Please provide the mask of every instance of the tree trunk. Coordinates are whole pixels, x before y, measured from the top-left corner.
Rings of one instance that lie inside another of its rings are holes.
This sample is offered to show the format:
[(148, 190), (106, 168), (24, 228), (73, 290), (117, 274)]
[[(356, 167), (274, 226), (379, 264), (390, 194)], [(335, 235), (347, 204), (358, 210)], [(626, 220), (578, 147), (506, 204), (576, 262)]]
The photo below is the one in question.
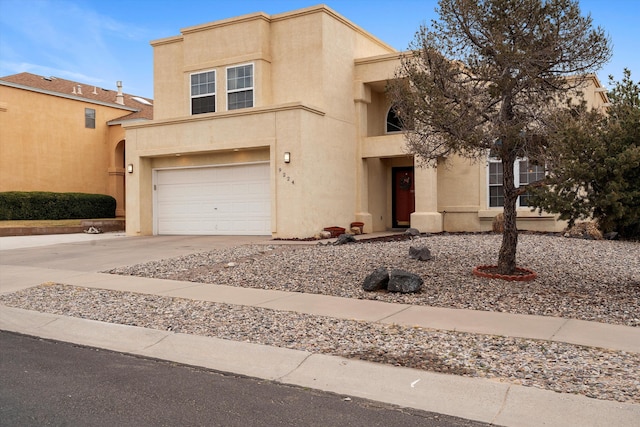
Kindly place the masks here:
[(498, 264), (498, 273), (507, 275), (515, 273), (516, 263), (516, 257), (518, 234), (516, 222), (516, 203), (518, 195), (515, 187), (514, 168), (515, 158), (506, 158), (502, 157), (504, 205), (503, 209), (504, 221), (504, 227), (502, 243), (499, 253)]

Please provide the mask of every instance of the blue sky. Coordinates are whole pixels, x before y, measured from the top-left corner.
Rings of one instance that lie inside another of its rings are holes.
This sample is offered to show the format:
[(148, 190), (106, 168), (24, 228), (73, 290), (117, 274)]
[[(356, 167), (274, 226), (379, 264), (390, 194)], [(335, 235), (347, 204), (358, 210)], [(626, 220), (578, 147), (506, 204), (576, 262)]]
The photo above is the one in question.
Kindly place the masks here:
[[(229, 1), (217, 0), (0, 0), (0, 76), (26, 72), (48, 76), (54, 76), (115, 90), (117, 80), (123, 81), (124, 92), (153, 98), (153, 54), (150, 41), (180, 34), (182, 28), (259, 11), (274, 14), (322, 3), (322, 0), (270, 0), (266, 1), (236, 0)], [(437, 17), (434, 12), (437, 0), (325, 0), (325, 4), (364, 29), (399, 50), (405, 50), (419, 26)], [(597, 75), (606, 86), (609, 74), (620, 80), (624, 66), (631, 70), (634, 81), (640, 81), (640, 0), (579, 0), (583, 14), (590, 13), (595, 25), (601, 25), (607, 32), (613, 41), (613, 58)]]

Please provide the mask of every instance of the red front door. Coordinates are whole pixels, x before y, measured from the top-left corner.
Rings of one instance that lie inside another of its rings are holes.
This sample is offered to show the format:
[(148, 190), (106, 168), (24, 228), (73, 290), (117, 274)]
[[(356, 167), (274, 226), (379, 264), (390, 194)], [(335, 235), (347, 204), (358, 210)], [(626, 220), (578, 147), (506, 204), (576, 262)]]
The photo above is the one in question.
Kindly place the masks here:
[(393, 184), (392, 190), (393, 204), (393, 227), (410, 227), (410, 214), (415, 211), (414, 169), (413, 167), (398, 167), (392, 168)]

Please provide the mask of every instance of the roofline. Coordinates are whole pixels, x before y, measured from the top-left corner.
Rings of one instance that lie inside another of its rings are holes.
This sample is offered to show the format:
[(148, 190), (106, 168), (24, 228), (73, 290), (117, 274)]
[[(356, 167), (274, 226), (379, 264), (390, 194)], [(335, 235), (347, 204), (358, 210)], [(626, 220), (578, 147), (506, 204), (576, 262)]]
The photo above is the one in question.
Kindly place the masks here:
[(112, 125), (120, 125), (142, 121), (150, 121), (151, 119), (144, 118), (138, 117), (139, 118), (127, 119), (122, 119), (124, 118), (116, 119), (107, 122), (107, 125), (111, 126)]
[(317, 5), (282, 13), (270, 15), (263, 12), (257, 12), (201, 24), (180, 29), (180, 35), (163, 38), (151, 41), (150, 44), (155, 47), (159, 45), (172, 43), (181, 41), (186, 34), (208, 30), (212, 28), (222, 27), (250, 21), (261, 20), (270, 23), (289, 19), (320, 12), (324, 13), (348, 27), (357, 33), (367, 38), (371, 41), (392, 52), (398, 52), (395, 48), (346, 18), (324, 4)]
[(93, 104), (105, 106), (119, 109), (134, 112), (140, 111), (141, 110), (119, 104), (95, 100), (88, 98), (66, 94), (59, 92), (52, 91), (19, 84), (2, 80), (0, 78), (0, 86), (6, 86), (29, 91), (63, 98)]

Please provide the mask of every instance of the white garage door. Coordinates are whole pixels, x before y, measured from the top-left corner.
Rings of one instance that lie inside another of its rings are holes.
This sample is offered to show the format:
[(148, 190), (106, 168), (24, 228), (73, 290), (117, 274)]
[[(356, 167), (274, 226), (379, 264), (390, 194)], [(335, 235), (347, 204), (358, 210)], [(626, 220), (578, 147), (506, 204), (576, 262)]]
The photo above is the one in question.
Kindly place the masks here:
[(270, 205), (269, 163), (246, 165), (164, 170), (157, 170), (155, 189), (156, 193), (155, 220), (157, 234), (210, 235), (270, 235)]

